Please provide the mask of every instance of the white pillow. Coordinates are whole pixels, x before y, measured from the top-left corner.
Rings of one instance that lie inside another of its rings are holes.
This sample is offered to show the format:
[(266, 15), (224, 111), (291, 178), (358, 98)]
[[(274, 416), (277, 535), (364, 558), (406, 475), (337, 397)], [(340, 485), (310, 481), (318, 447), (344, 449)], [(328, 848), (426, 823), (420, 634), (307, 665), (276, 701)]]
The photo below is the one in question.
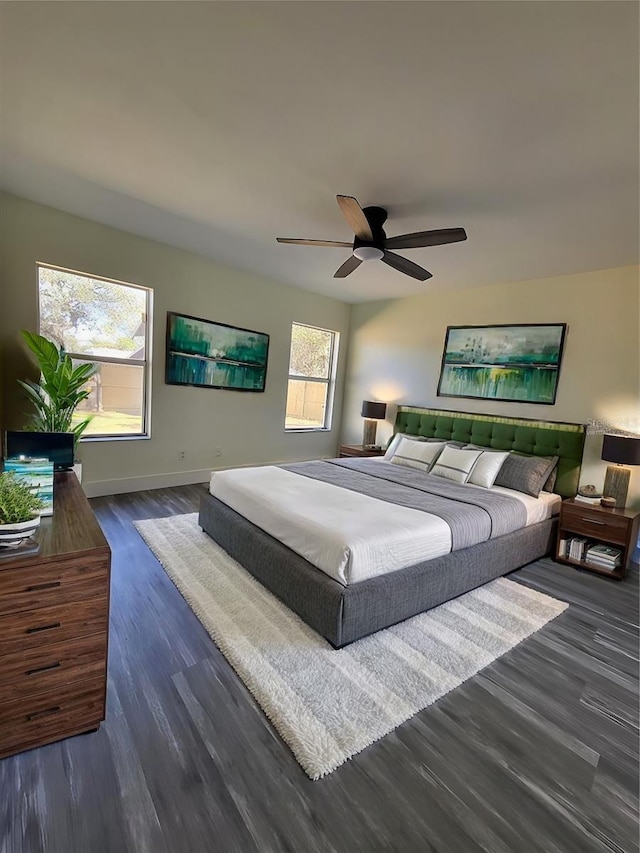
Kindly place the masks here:
[(509, 454), (508, 451), (481, 450), (481, 454), (474, 467), (467, 482), (476, 485), (486, 488), (492, 488), (500, 470)]
[(450, 446), (445, 446), (438, 458), (436, 463), (429, 473), (463, 484), (468, 482), (471, 475), (478, 460), (482, 456), (482, 451), (478, 451), (461, 449)]
[(393, 437), (386, 450), (383, 458), (390, 462), (402, 438), (404, 438), (410, 441), (423, 442), (427, 440), (417, 436), (407, 436), (402, 433), (396, 433)]
[(435, 460), (439, 457), (445, 445), (444, 443), (437, 443), (413, 440), (402, 436), (390, 461), (392, 463), (416, 469), (428, 473)]

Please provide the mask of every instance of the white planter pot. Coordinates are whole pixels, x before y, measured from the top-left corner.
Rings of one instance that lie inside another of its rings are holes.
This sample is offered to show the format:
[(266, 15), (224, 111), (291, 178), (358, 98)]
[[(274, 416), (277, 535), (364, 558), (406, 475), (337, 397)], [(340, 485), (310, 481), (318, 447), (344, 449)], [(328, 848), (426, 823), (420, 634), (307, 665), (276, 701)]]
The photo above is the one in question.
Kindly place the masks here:
[(11, 524), (0, 524), (0, 548), (15, 547), (28, 538), (36, 531), (40, 523), (40, 514), (34, 518), (27, 521)]

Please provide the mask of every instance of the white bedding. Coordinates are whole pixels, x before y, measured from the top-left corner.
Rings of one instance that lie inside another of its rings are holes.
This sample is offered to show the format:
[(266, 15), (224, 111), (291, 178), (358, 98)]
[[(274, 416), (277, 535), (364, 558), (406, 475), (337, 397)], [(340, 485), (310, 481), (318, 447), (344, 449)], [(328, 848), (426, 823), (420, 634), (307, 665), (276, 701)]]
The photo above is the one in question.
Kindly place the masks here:
[[(436, 515), (394, 504), (272, 466), (214, 472), (211, 478), (210, 493), (343, 585), (355, 583), (449, 553), (452, 543), (450, 526)], [(549, 517), (557, 512), (561, 500), (559, 496), (542, 493), (538, 499), (501, 487), (492, 487), (497, 491), (516, 497), (526, 506), (527, 526)]]
[(511, 496), (516, 498), (524, 504), (527, 514), (526, 527), (550, 518), (559, 513), (560, 505), (563, 499), (558, 495), (553, 493), (541, 492), (538, 498), (523, 493), (515, 490), (497, 486), (493, 486), (490, 490)]

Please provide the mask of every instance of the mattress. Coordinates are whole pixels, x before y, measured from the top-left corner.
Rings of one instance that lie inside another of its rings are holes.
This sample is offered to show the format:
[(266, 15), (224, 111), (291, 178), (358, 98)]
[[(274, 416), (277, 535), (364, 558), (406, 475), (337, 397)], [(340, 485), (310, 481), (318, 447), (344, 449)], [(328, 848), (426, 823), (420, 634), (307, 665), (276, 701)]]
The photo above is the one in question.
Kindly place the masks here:
[(301, 463), (284, 468), (272, 466), (215, 472), (211, 477), (210, 493), (344, 586), (361, 582), (536, 523), (552, 515), (560, 502), (560, 497), (543, 493), (537, 499), (512, 490), (494, 487), (490, 490), (441, 482), (441, 478), (405, 470), (381, 460), (353, 460), (350, 464), (363, 466), (367, 471), (349, 471), (327, 462)]
[[(527, 514), (525, 526), (529, 526), (551, 518), (559, 514), (562, 498), (557, 494), (545, 492), (541, 492), (538, 498), (523, 493), (518, 491), (497, 486), (493, 486), (491, 491), (508, 495), (520, 501), (524, 506)], [(471, 488), (481, 488), (472, 485)]]

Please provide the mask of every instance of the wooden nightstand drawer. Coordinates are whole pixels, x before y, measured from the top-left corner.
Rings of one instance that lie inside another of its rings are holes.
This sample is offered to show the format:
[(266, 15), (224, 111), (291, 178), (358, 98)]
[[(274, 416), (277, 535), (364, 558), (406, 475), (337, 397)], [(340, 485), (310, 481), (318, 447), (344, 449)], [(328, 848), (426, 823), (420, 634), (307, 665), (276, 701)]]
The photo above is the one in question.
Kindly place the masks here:
[(0, 563), (0, 614), (11, 613), (64, 603), (72, 602), (95, 596), (107, 596), (109, 580), (109, 558), (101, 554), (94, 557), (85, 557), (80, 560), (69, 559), (38, 565), (14, 568), (3, 570)]
[(80, 681), (105, 675), (106, 665), (106, 648), (107, 638), (106, 631), (92, 636), (5, 655), (0, 660), (2, 671), (2, 680), (0, 684), (0, 704), (42, 692), (52, 692), (76, 681)]
[(573, 532), (595, 538), (600, 538), (617, 543), (625, 544), (628, 534), (629, 523), (626, 518), (582, 509), (578, 506), (574, 505), (563, 509), (563, 523), (570, 525)]
[(41, 693), (26, 700), (22, 699), (0, 704), (0, 758), (27, 748), (97, 727), (104, 716), (104, 678), (90, 679), (81, 685), (74, 684), (67, 688), (61, 688), (51, 693)]
[(105, 595), (68, 604), (61, 604), (28, 611), (22, 611), (0, 616), (0, 656), (23, 650), (38, 648), (106, 631), (108, 618), (108, 603)]

